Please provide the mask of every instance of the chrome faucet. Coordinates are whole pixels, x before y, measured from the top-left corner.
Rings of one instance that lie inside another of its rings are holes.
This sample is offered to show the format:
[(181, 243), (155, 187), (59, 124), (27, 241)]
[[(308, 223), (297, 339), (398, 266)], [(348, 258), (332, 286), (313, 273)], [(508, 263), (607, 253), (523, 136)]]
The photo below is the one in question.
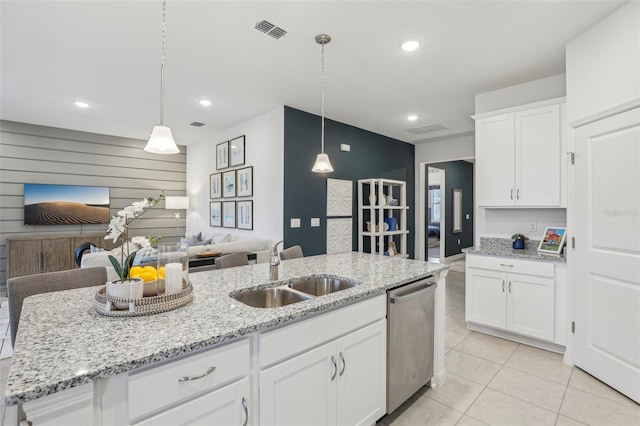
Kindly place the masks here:
[(269, 280), (273, 281), (274, 280), (278, 280), (278, 266), (280, 263), (280, 259), (278, 255), (277, 248), (279, 244), (283, 243), (283, 239), (274, 245), (272, 249), (271, 256), (269, 272)]

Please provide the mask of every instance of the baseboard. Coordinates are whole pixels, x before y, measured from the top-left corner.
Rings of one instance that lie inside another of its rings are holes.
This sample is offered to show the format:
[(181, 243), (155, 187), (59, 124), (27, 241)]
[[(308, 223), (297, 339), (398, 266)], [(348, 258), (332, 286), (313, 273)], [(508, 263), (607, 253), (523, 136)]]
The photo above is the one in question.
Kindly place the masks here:
[(498, 337), (546, 350), (562, 354), (565, 352), (565, 346), (560, 345), (513, 333), (503, 330), (501, 330), (469, 322), (467, 327), (471, 330)]
[(447, 263), (460, 260), (464, 260), (466, 257), (466, 253), (460, 253), (458, 254), (446, 257), (445, 258), (445, 263)]

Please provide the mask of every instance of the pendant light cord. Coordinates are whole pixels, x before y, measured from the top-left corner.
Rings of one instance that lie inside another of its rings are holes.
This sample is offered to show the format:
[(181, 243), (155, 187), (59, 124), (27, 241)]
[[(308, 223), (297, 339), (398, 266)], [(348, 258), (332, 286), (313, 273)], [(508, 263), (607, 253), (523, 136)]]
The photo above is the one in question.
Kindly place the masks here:
[(321, 46), (321, 91), (322, 95), (321, 104), (321, 152), (324, 153), (324, 141), (325, 125), (324, 121), (325, 117), (325, 84), (324, 61), (324, 54), (325, 42)]
[(160, 84), (161, 103), (160, 108), (160, 113), (161, 117), (160, 124), (164, 127), (164, 70), (166, 54), (165, 53), (165, 44), (166, 22), (166, 0), (163, 0), (162, 23), (161, 53), (161, 66), (160, 75), (161, 79)]

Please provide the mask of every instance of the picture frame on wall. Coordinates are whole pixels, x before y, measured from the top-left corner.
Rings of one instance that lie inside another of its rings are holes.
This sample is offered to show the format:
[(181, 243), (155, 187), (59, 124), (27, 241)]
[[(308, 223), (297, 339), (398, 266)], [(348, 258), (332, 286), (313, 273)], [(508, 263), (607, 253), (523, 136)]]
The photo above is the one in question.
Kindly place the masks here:
[(229, 141), (229, 163), (231, 167), (243, 165), (245, 164), (245, 137), (244, 135)]
[(226, 201), (222, 203), (222, 226), (226, 228), (236, 228), (236, 201)]
[(210, 175), (210, 199), (222, 198), (222, 173), (215, 173)]
[(566, 227), (546, 227), (538, 248), (539, 252), (547, 253), (560, 254), (566, 238)]
[(229, 142), (227, 141), (216, 145), (216, 169), (219, 170), (224, 169), (229, 167)]
[(240, 229), (253, 230), (253, 200), (246, 200), (244, 201), (237, 201), (237, 228)]
[(222, 203), (219, 201), (210, 202), (210, 226), (215, 227), (222, 227)]
[(230, 170), (222, 173), (222, 198), (236, 197), (236, 170)]
[(253, 196), (253, 165), (248, 167), (242, 168), (237, 170), (237, 196), (242, 197)]

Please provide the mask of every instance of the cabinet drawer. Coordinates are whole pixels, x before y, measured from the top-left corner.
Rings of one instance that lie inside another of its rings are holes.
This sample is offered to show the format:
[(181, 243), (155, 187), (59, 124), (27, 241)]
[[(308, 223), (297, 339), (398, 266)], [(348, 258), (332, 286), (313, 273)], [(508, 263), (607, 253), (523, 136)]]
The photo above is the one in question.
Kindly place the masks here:
[[(198, 394), (247, 373), (250, 369), (250, 345), (248, 340), (242, 341), (207, 351), (130, 375), (128, 381), (129, 419), (134, 419), (151, 412)], [(197, 380), (179, 381), (180, 378), (201, 376), (214, 367), (209, 374)]]
[(554, 264), (550, 262), (538, 262), (511, 258), (487, 256), (467, 255), (466, 260), (466, 265), (470, 267), (486, 269), (510, 273), (515, 273), (533, 275), (554, 278)]

